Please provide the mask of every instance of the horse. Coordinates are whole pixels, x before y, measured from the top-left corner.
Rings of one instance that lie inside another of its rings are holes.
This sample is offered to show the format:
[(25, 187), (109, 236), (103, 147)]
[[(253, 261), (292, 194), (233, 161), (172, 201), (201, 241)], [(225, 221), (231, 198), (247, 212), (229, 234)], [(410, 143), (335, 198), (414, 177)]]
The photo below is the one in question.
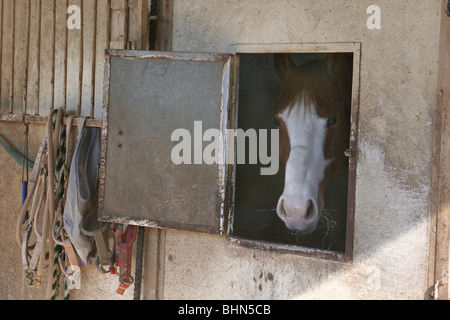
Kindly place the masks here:
[(308, 235), (314, 232), (318, 224), (321, 214), (325, 207), (324, 196), (331, 178), (337, 174), (348, 161), (345, 155), (350, 139), (351, 95), (352, 85), (352, 72), (351, 55), (340, 53), (332, 53), (323, 58), (312, 60), (298, 66), (294, 63), (289, 54), (274, 54), (274, 61), (275, 69), (282, 82), (282, 86), (278, 99), (275, 104), (274, 116), (279, 132), (280, 159), (284, 172), (284, 188), (277, 205), (276, 212), (278, 216), (289, 230)]

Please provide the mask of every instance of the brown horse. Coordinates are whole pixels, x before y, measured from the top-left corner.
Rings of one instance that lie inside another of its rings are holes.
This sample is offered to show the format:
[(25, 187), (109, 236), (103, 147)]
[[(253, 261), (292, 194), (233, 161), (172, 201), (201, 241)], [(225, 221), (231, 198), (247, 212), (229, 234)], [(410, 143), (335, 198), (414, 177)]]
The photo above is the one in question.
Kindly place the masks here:
[(284, 222), (287, 228), (308, 234), (315, 230), (319, 221), (320, 215), (325, 206), (324, 195), (331, 178), (338, 173), (346, 159), (344, 154), (349, 142), (351, 107), (352, 67), (347, 54), (330, 54), (325, 58), (309, 61), (299, 66), (295, 65), (288, 54), (275, 54), (275, 67), (283, 83), (280, 95), (275, 108), (275, 117), (280, 130), (280, 159), (284, 164), (285, 174), (284, 189), (277, 206), (277, 214)]

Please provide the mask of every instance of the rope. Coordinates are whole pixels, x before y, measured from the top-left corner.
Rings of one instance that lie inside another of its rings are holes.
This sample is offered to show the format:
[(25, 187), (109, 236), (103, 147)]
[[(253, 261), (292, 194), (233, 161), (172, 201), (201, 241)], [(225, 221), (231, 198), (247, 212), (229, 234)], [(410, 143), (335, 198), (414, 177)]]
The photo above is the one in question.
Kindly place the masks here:
[[(48, 137), (49, 141), (48, 156), (48, 189), (47, 193), (48, 199), (48, 212), (44, 219), (44, 224), (43, 236), (49, 239), (49, 262), (48, 279), (53, 279), (55, 266), (54, 267), (55, 251), (55, 243), (50, 232), (52, 232), (51, 227), (53, 225), (55, 210), (55, 182), (56, 143), (57, 135), (54, 131), (57, 124), (61, 122), (62, 110), (55, 110), (49, 118), (48, 125)], [(48, 281), (46, 297), (49, 301), (53, 294), (53, 281)]]
[[(67, 132), (65, 126), (56, 126), (59, 119), (54, 119), (52, 127), (55, 134), (54, 139), (54, 144), (56, 151), (55, 176), (57, 203), (57, 210), (64, 211), (63, 205), (63, 201), (66, 195), (65, 184), (67, 171), (65, 169), (65, 162), (67, 154), (66, 138)], [(53, 273), (52, 294), (51, 300), (55, 300), (59, 293), (59, 284), (61, 273), (59, 262), (59, 257), (64, 255), (64, 247), (59, 244), (55, 243), (54, 250), (54, 257), (53, 261), (54, 269)], [(65, 281), (65, 291), (64, 300), (70, 299), (70, 291), (68, 288), (67, 281)], [(63, 220), (59, 220), (56, 221), (56, 228), (59, 229)], [(62, 129), (57, 129), (62, 127)]]
[[(48, 137), (43, 140), (36, 159), (36, 164), (30, 178), (30, 186), (18, 219), (16, 229), (16, 236), (18, 244), (22, 251), (22, 262), (30, 287), (39, 287), (43, 276), (47, 276), (46, 299), (51, 300), (56, 300), (61, 290), (60, 282), (63, 274), (68, 277), (64, 266), (66, 261), (74, 262), (72, 248), (67, 242), (62, 216), (64, 210), (71, 156), (70, 151), (70, 133), (71, 121), (68, 121), (68, 128), (62, 124), (63, 109), (53, 110), (48, 119), (47, 128)], [(145, 235), (145, 227), (140, 227), (137, 231), (136, 278), (134, 297), (135, 301), (140, 299), (141, 291)], [(71, 284), (68, 278), (65, 282), (64, 300), (69, 300)], [(37, 241), (34, 247), (28, 245), (32, 229), (36, 235)], [(26, 140), (24, 153), (28, 154), (28, 142)], [(23, 164), (25, 168), (29, 166), (28, 161), (24, 160)], [(133, 232), (133, 243), (136, 236), (136, 228)], [(22, 180), (25, 180), (25, 169), (22, 173)], [(29, 217), (26, 213), (31, 209)], [(26, 179), (28, 183), (28, 172)], [(131, 260), (127, 260), (130, 265)]]
[(141, 292), (142, 277), (143, 261), (144, 246), (145, 238), (145, 227), (138, 227), (138, 234), (136, 252), (136, 268), (135, 275), (134, 296), (134, 300), (140, 300)]
[(52, 289), (52, 293), (51, 300), (56, 300), (56, 299), (59, 294), (59, 283), (61, 272), (59, 266), (58, 258), (59, 256), (62, 252), (62, 247), (58, 245), (55, 245), (54, 254), (55, 255), (53, 264), (54, 264), (53, 278)]
[[(54, 230), (61, 230), (63, 221), (55, 217), (63, 212), (66, 193), (66, 183), (68, 175), (69, 160), (67, 156), (68, 134), (70, 130), (63, 126), (62, 120), (63, 114), (63, 109), (53, 110), (48, 119), (47, 128), (48, 137), (43, 140), (31, 175), (29, 191), (23, 204), (16, 227), (16, 236), (19, 246), (22, 250), (22, 262), (30, 287), (40, 287), (43, 275), (47, 276), (48, 281), (46, 291), (46, 299), (55, 300), (59, 294), (62, 271), (60, 267), (60, 258), (67, 257), (65, 244), (61, 242), (65, 234), (55, 235)], [(28, 245), (32, 229), (37, 236), (37, 244), (33, 247)], [(70, 296), (69, 285), (66, 280), (64, 298), (68, 300)], [(25, 153), (27, 154), (28, 141), (25, 141)], [(22, 173), (22, 180), (25, 180), (25, 169)], [(25, 159), (24, 168), (29, 167)], [(31, 210), (29, 216), (27, 210)], [(28, 172), (26, 180), (28, 181)], [(28, 134), (28, 126), (26, 134)]]

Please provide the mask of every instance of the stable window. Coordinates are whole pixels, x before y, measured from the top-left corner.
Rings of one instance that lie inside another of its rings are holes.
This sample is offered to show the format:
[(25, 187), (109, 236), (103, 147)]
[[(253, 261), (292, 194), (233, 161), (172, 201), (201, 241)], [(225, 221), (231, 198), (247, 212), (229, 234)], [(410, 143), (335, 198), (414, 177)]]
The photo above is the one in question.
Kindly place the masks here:
[[(99, 215), (102, 220), (161, 228), (227, 235), (233, 244), (262, 249), (347, 261), (352, 260), (355, 173), (357, 160), (353, 157), (356, 144), (358, 82), (359, 76), (359, 44), (317, 44), (259, 46), (233, 45), (232, 54), (206, 54), (123, 51), (112, 50), (108, 54), (104, 106), (103, 148), (101, 167)], [(277, 203), (283, 191), (284, 181), (284, 164), (280, 161), (276, 172), (268, 174), (275, 153), (271, 143), (275, 139), (274, 107), (280, 93), (282, 83), (274, 69), (274, 53), (288, 53), (296, 65), (337, 52), (345, 53), (353, 72), (352, 87), (348, 93), (351, 102), (350, 141), (346, 154), (350, 157), (348, 163), (330, 183), (325, 198), (325, 211), (313, 234), (305, 236), (286, 228), (285, 224), (276, 214)], [(260, 150), (262, 139), (269, 143), (264, 150)]]

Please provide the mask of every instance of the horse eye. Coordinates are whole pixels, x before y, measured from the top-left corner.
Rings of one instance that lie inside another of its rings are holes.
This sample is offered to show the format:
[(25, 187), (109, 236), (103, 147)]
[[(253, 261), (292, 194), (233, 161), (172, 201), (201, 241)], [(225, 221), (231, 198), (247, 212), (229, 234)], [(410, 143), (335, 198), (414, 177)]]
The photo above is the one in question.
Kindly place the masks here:
[(274, 122), (276, 126), (276, 127), (280, 127), (280, 123), (278, 119), (275, 117), (274, 118)]
[(331, 117), (333, 118), (329, 118), (327, 122), (327, 127), (335, 127), (337, 123), (337, 121), (336, 117)]

